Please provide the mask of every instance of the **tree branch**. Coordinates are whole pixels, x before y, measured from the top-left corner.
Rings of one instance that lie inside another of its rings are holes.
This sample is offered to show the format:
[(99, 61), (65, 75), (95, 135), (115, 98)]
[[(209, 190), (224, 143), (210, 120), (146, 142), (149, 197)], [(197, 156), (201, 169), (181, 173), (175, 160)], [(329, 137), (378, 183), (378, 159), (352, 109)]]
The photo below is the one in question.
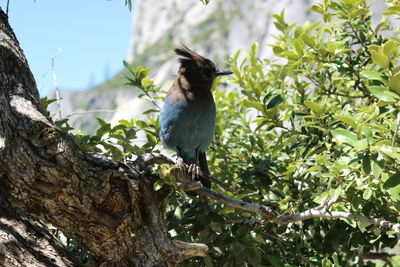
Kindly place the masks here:
[(215, 200), (233, 207), (239, 209), (253, 213), (258, 214), (266, 218), (272, 219), (276, 217), (277, 216), (276, 214), (270, 207), (262, 205), (253, 204), (232, 198), (222, 194), (213, 191), (207, 188), (203, 187), (194, 191), (199, 195), (206, 196)]
[[(235, 199), (213, 191), (204, 187), (199, 180), (187, 183), (179, 183), (178, 185), (181, 190), (186, 191), (193, 191), (200, 195), (208, 197), (225, 204), (233, 207), (239, 209), (263, 216), (263, 218), (257, 219), (247, 219), (232, 221), (237, 223), (254, 224), (256, 223), (265, 224), (269, 222), (274, 222), (278, 224), (286, 224), (294, 222), (301, 221), (313, 218), (340, 218), (363, 222), (369, 223), (390, 229), (400, 234), (400, 223), (395, 223), (384, 220), (369, 218), (359, 215), (337, 211), (331, 211), (329, 210), (335, 203), (340, 202), (331, 200), (318, 207), (310, 209), (300, 213), (287, 215), (278, 216), (271, 208), (267, 206), (254, 204)], [(165, 163), (166, 164), (173, 164), (173, 161), (160, 154), (147, 154), (137, 161), (144, 163), (142, 164), (146, 167), (155, 164)], [(183, 178), (176, 175), (177, 180), (181, 180), (186, 181), (190, 180), (189, 174), (185, 173), (185, 177)]]
[(269, 218), (242, 219), (227, 221), (230, 223), (234, 223), (252, 225), (258, 224), (263, 225), (272, 222), (279, 224), (286, 224), (305, 220), (315, 218), (341, 218), (355, 221), (364, 222), (390, 229), (399, 234), (400, 234), (400, 223), (396, 223), (363, 216), (349, 213), (337, 211), (330, 211), (325, 208), (317, 207), (318, 208), (313, 208), (300, 213), (280, 216), (273, 218)]
[(400, 235), (400, 224), (391, 222), (385, 220), (381, 220), (373, 218), (368, 218), (364, 216), (343, 212), (337, 211), (330, 211), (323, 209), (310, 209), (303, 212), (297, 214), (285, 215), (276, 218), (270, 221), (280, 224), (287, 224), (293, 222), (301, 221), (313, 218), (340, 218), (369, 223), (393, 230)]

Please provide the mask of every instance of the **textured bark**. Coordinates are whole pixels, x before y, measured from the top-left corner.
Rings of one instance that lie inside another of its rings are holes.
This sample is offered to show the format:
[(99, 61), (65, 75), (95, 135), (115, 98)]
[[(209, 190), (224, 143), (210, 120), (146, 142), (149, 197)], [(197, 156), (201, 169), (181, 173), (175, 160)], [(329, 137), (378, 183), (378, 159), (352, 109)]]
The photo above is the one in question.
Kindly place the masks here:
[(55, 266), (53, 267), (76, 266), (80, 265), (76, 261), (54, 237), (49, 232), (46, 228), (34, 218), (26, 214), (21, 210), (17, 208), (12, 208), (8, 202), (0, 198), (0, 266)]
[(0, 194), (26, 212), (67, 232), (75, 235), (91, 252), (99, 264), (110, 266), (168, 266), (175, 265), (189, 257), (206, 255), (207, 247), (201, 244), (192, 244), (171, 240), (165, 228), (163, 199), (168, 191), (153, 192), (153, 185), (156, 178), (134, 166), (130, 167), (117, 162), (84, 153), (74, 143), (69, 136), (56, 127), (40, 108), (38, 92), (27, 62), (4, 13), (0, 10)]

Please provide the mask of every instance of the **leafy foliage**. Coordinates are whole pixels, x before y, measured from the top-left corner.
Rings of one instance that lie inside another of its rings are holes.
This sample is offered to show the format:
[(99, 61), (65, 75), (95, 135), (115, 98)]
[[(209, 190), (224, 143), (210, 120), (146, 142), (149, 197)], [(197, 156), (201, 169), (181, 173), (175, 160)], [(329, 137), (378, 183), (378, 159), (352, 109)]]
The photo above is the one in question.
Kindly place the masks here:
[[(216, 135), (208, 154), (213, 176), (237, 189), (238, 195), (226, 194), (248, 202), (273, 206), (281, 214), (297, 213), (322, 204), (329, 200), (341, 200), (331, 209), (397, 222), (400, 205), (400, 194), (398, 162), (400, 156), (398, 131), (399, 121), (398, 54), (399, 39), (391, 31), (389, 15), (398, 15), (400, 6), (394, 2), (388, 2), (387, 18), (374, 28), (370, 25), (372, 12), (364, 1), (323, 1), (310, 9), (322, 15), (321, 21), (300, 26), (286, 22), (283, 13), (274, 15), (276, 28), (281, 32), (272, 46), (276, 59), (272, 61), (257, 57), (257, 45), (253, 45), (248, 54), (244, 56), (239, 51), (229, 59), (235, 77), (228, 81), (234, 88), (230, 90), (218, 90), (214, 93), (217, 105), (217, 126)], [(391, 231), (374, 226), (342, 219), (315, 219), (287, 225), (268, 224), (263, 227), (228, 223), (239, 219), (254, 218), (254, 215), (232, 209), (219, 203), (211, 203), (208, 212), (202, 211), (180, 195), (171, 199), (167, 216), (171, 233), (181, 240), (204, 242), (212, 247), (210, 257), (188, 261), (185, 266), (212, 265), (235, 266), (279, 266), (320, 265), (324, 266), (354, 264), (365, 266), (363, 256), (370, 251), (393, 247), (397, 241), (396, 235)]]

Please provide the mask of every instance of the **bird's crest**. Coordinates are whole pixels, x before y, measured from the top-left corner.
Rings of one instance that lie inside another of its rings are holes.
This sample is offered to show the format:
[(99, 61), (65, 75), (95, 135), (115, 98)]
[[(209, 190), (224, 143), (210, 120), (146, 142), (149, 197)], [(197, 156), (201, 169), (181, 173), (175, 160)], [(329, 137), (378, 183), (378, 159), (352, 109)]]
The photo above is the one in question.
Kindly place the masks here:
[(215, 66), (214, 63), (210, 60), (202, 56), (190, 49), (186, 46), (182, 44), (182, 48), (175, 48), (174, 52), (178, 55), (182, 57), (178, 59), (180, 64), (181, 64), (181, 68), (185, 69), (185, 68), (190, 66), (194, 66), (198, 68), (207, 67), (211, 67), (215, 70)]

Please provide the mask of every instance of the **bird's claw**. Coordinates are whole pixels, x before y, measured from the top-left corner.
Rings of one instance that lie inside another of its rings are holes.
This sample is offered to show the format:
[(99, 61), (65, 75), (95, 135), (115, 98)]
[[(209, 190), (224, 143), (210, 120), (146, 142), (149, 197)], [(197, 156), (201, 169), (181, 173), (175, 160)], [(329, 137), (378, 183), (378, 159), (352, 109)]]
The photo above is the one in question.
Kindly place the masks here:
[(193, 181), (198, 179), (201, 175), (201, 170), (199, 166), (195, 164), (186, 165), (181, 157), (178, 157), (176, 161), (176, 166), (179, 167), (181, 174), (181, 176), (182, 178), (187, 177)]
[(198, 179), (196, 178), (200, 177), (200, 175), (201, 171), (199, 166), (195, 164), (190, 164), (188, 170), (188, 172), (192, 179), (193, 180)]
[(179, 157), (178, 157), (176, 161), (176, 164), (177, 166), (183, 168), (181, 167), (185, 167), (184, 166), (183, 158)]

